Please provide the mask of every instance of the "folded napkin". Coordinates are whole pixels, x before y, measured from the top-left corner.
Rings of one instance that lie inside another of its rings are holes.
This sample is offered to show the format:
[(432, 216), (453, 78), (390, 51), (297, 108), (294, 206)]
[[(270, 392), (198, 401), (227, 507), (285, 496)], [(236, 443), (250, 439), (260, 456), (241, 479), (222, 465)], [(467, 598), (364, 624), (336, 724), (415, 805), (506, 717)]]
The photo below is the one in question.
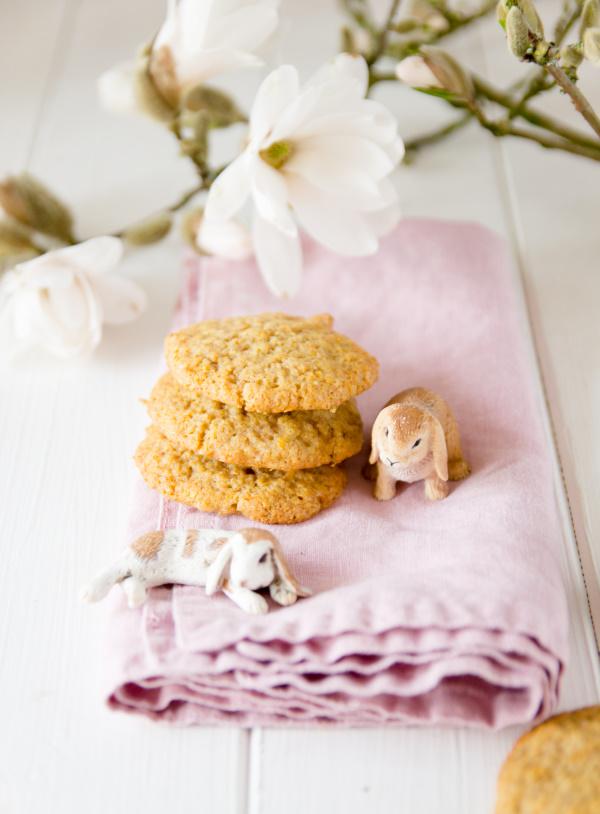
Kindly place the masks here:
[[(472, 476), (452, 485), (449, 498), (434, 503), (425, 499), (423, 483), (400, 486), (394, 500), (378, 503), (360, 472), (369, 449), (347, 462), (349, 486), (331, 507), (299, 525), (273, 527), (300, 582), (312, 588), (315, 595), (284, 609), (273, 604), (267, 616), (249, 617), (223, 595), (207, 599), (203, 588), (177, 586), (153, 590), (145, 607), (129, 611), (119, 590), (111, 592), (107, 648), (107, 691), (110, 706), (181, 724), (300, 725), (462, 724), (496, 728), (544, 717), (553, 710), (567, 650), (567, 610), (558, 557), (560, 541), (551, 468), (534, 388), (529, 346), (521, 324), (507, 247), (501, 239), (479, 226), (407, 219), (384, 241), (377, 256), (347, 260), (305, 240), (305, 275), (300, 294), (286, 302), (268, 295), (253, 262), (236, 263), (215, 259), (188, 259), (174, 328), (203, 319), (281, 310), (298, 316), (331, 312), (336, 327), (380, 359), (380, 380), (358, 399), (367, 437), (376, 414), (392, 395), (410, 386), (425, 386), (443, 395), (456, 414)], [(162, 528), (242, 528), (253, 524), (245, 518), (211, 515), (163, 499), (140, 480), (135, 487), (126, 543), (143, 533)]]

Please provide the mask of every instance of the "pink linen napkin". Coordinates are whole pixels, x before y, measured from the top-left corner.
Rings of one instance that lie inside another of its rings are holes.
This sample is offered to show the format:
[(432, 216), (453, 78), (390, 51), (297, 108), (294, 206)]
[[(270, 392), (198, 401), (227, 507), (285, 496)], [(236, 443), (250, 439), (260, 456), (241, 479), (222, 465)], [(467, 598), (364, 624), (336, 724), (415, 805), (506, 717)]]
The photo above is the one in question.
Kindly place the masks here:
[[(422, 483), (401, 486), (391, 502), (378, 502), (360, 472), (369, 449), (347, 462), (350, 484), (331, 508), (298, 525), (273, 527), (300, 582), (312, 588), (315, 595), (284, 609), (272, 604), (267, 616), (249, 617), (223, 595), (208, 599), (200, 587), (155, 588), (144, 608), (129, 611), (119, 590), (111, 592), (107, 650), (107, 690), (110, 706), (181, 724), (302, 725), (461, 724), (497, 728), (547, 716), (556, 705), (559, 682), (567, 654), (567, 610), (558, 557), (561, 540), (554, 499), (552, 472), (535, 394), (528, 350), (513, 289), (511, 262), (504, 241), (479, 226), (407, 219), (386, 239), (376, 257), (346, 259), (304, 240), (305, 274), (301, 292), (289, 302), (268, 295), (253, 262), (236, 263), (215, 259), (188, 259), (174, 328), (208, 318), (283, 310), (294, 315), (333, 314), (336, 327), (380, 359), (380, 380), (357, 400), (367, 435), (378, 411), (394, 393), (411, 386), (422, 385), (441, 393), (455, 411), (472, 475), (452, 485), (449, 498), (436, 502), (426, 500)], [(254, 525), (245, 518), (207, 514), (162, 498), (138, 480), (125, 542), (157, 528), (238, 528)]]

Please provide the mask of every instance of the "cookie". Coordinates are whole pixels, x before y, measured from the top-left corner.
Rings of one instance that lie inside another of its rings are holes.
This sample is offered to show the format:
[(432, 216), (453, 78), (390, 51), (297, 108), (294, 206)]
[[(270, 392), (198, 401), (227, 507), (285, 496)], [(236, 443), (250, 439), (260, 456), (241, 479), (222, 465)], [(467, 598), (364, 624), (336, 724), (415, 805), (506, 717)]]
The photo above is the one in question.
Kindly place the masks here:
[(325, 466), (288, 472), (227, 464), (175, 446), (152, 425), (147, 429), (145, 438), (137, 448), (134, 459), (146, 483), (166, 497), (208, 512), (217, 512), (223, 515), (238, 513), (258, 522), (289, 524), (303, 521), (330, 505), (342, 492), (347, 480), (346, 472), (336, 466)]
[(556, 716), (530, 731), (519, 740), (506, 760), (499, 774), (497, 802), (495, 814), (598, 814), (600, 810), (600, 706), (595, 706)]
[(234, 465), (287, 470), (318, 467), (324, 464), (336, 464), (360, 451), (363, 441), (361, 417), (354, 403), (348, 400), (335, 410), (294, 411), (287, 413), (258, 413), (232, 407), (199, 395), (179, 385), (170, 374), (165, 374), (156, 384), (147, 403), (147, 410), (153, 422), (173, 444)]
[(378, 379), (378, 364), (376, 359), (348, 338), (332, 330), (333, 317), (323, 314), (310, 318), (293, 317), (280, 313), (256, 315), (201, 322), (168, 336), (166, 342), (166, 355), (169, 368), (177, 381), (207, 397), (234, 407), (240, 407), (250, 411), (278, 413), (299, 410), (331, 409), (370, 387)]

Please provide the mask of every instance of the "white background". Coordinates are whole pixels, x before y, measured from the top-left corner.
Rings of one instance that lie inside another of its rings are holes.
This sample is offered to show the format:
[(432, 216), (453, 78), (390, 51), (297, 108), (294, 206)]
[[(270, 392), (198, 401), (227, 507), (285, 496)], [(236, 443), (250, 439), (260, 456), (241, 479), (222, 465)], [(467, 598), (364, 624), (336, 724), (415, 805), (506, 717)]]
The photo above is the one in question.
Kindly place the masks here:
[[(123, 268), (147, 288), (151, 304), (145, 316), (128, 327), (109, 329), (92, 360), (67, 364), (32, 352), (1, 372), (0, 389), (1, 581), (0, 608), (0, 812), (13, 814), (193, 811), (256, 814), (315, 812), (400, 812), (410, 814), (492, 814), (497, 772), (521, 729), (492, 734), (459, 730), (278, 731), (199, 728), (178, 730), (105, 710), (97, 681), (103, 608), (79, 604), (78, 589), (116, 551), (122, 534), (133, 471), (132, 455), (147, 420), (138, 399), (150, 392), (177, 291), (182, 247), (174, 236), (165, 243), (129, 256)], [(600, 627), (600, 503), (597, 486), (600, 474), (600, 326), (597, 319), (600, 290), (600, 164), (513, 141), (498, 142), (472, 125), (396, 172), (404, 214), (475, 220), (505, 235), (512, 243), (535, 341), (558, 452), (555, 475), (564, 529), (563, 565), (571, 612), (571, 659), (564, 683), (561, 710), (599, 702), (599, 662), (580, 557), (597, 631)], [(98, 73), (129, 56), (155, 32), (164, 14), (163, 0), (6, 0), (0, 6), (0, 169), (15, 172), (29, 169), (58, 191), (76, 210), (78, 233), (86, 237), (115, 230), (170, 202), (193, 183), (193, 175), (167, 132), (143, 119), (112, 117), (100, 110), (93, 86)], [(287, 25), (269, 60), (295, 62), (304, 77), (338, 49), (339, 12), (332, 1), (282, 0)], [(481, 75), (507, 82), (521, 67), (508, 55), (501, 29), (491, 20), (450, 40), (449, 47)], [(451, 115), (442, 102), (393, 85), (377, 93), (397, 111), (404, 138), (432, 129)], [(243, 106), (249, 105), (260, 74), (226, 80)], [(582, 70), (582, 84), (600, 109), (600, 71)], [(557, 94), (544, 105), (576, 122), (567, 99)], [(545, 20), (552, 20), (563, 4), (552, 0), (539, 4)], [(239, 132), (228, 140), (234, 149)]]

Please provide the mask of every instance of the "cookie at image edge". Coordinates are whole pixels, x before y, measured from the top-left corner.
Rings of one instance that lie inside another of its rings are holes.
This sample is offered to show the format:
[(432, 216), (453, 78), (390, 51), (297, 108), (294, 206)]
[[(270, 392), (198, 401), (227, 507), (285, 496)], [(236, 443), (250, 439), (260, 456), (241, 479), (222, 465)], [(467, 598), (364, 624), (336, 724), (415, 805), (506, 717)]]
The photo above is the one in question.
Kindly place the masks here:
[(146, 430), (146, 437), (137, 448), (134, 459), (147, 485), (156, 490), (169, 499), (209, 512), (217, 512), (223, 515), (238, 513), (257, 522), (287, 524), (303, 521), (330, 505), (342, 492), (347, 480), (345, 471), (334, 465), (288, 472), (256, 468), (234, 466), (175, 446), (152, 425)]
[(332, 317), (326, 313), (311, 318), (293, 317), (278, 312), (259, 315), (212, 320), (197, 323), (167, 337), (165, 345), (168, 367), (177, 381), (205, 396), (233, 407), (242, 407), (250, 411), (278, 413), (296, 410), (331, 409), (369, 388), (378, 378), (378, 361), (349, 338), (332, 330)]
[(317, 467), (326, 464), (335, 464), (359, 452), (363, 444), (362, 422), (356, 405), (351, 401), (345, 402), (334, 411), (326, 410), (298, 411), (277, 414), (248, 412), (241, 408), (234, 408), (202, 396), (178, 384), (170, 374), (165, 374), (157, 382), (147, 403), (148, 413), (153, 422), (173, 444), (230, 464), (287, 470)]
[(497, 801), (495, 814), (598, 814), (600, 810), (600, 705), (555, 716), (524, 735), (516, 744), (506, 760), (499, 774)]

